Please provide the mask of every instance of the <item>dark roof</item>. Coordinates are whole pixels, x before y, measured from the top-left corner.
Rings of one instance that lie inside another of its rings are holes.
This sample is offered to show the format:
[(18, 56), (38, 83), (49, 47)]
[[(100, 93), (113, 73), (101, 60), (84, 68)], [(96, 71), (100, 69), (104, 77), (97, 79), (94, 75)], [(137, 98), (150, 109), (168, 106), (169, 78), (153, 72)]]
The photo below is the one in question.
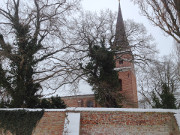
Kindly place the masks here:
[(128, 43), (125, 31), (124, 23), (122, 15), (120, 3), (119, 4), (119, 8), (117, 21), (116, 28), (115, 38), (114, 43), (114, 47), (119, 47), (123, 49), (121, 50), (126, 50), (128, 47)]
[(69, 98), (79, 98), (90, 97), (94, 97), (94, 94), (88, 94), (84, 95), (80, 95), (68, 96), (61, 97), (62, 99)]

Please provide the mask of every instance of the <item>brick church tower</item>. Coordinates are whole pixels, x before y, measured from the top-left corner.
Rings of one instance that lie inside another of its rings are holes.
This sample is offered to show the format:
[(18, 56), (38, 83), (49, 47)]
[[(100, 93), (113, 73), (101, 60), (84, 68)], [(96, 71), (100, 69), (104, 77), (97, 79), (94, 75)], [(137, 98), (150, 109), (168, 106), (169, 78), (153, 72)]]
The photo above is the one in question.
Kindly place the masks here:
[[(136, 82), (136, 78), (134, 69), (134, 65), (132, 52), (127, 40), (124, 24), (121, 11), (120, 3), (119, 2), (119, 7), (118, 16), (117, 20), (115, 38), (114, 43), (111, 47), (113, 51), (114, 49), (115, 54), (116, 66), (115, 70), (117, 70), (118, 71), (119, 81), (121, 85), (121, 87), (120, 91), (122, 94), (124, 98), (122, 99), (123, 103), (122, 101), (123, 108), (137, 108), (138, 106), (137, 89)], [(86, 95), (88, 94), (84, 95), (68, 96), (62, 98), (69, 107), (102, 107), (96, 103), (95, 99), (94, 94)]]
[(121, 90), (120, 90), (124, 98), (123, 99), (123, 107), (126, 108), (136, 108), (138, 107), (137, 88), (136, 81), (136, 77), (134, 69), (134, 65), (132, 52), (130, 47), (126, 36), (124, 24), (122, 15), (121, 10), (120, 1), (119, 3), (119, 8), (117, 21), (116, 28), (115, 39), (112, 48), (115, 52), (116, 65), (116, 69), (118, 72), (119, 81), (121, 85)]

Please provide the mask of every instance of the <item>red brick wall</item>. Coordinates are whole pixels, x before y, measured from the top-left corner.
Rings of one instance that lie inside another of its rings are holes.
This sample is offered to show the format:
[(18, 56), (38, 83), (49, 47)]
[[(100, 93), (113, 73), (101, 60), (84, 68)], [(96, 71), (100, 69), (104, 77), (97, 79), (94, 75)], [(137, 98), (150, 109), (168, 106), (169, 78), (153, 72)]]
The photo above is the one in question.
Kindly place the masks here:
[(65, 113), (66, 112), (45, 112), (43, 116), (37, 125), (33, 134), (34, 135), (62, 135), (64, 129)]
[[(80, 113), (80, 135), (180, 135), (176, 121), (173, 113), (153, 112), (134, 112), (112, 111), (99, 111), (93, 110), (95, 111), (89, 111), (85, 109), (84, 111), (79, 111), (77, 110), (73, 111), (73, 108), (72, 110), (62, 111), (46, 111), (41, 119), (37, 125), (34, 131), (33, 135), (63, 135), (64, 123), (66, 115), (66, 112), (69, 112)], [(1, 131), (0, 135), (4, 135)], [(90, 109), (92, 108), (87, 108)]]
[(81, 135), (132, 135), (180, 135), (175, 119), (173, 115), (174, 114), (164, 113), (143, 113), (137, 112), (139, 113), (131, 112), (82, 112), (81, 115)]
[[(64, 125), (66, 113), (65, 111), (60, 111), (56, 112), (50, 111), (52, 112), (44, 112), (44, 114), (42, 118), (41, 118), (36, 127), (34, 130), (32, 135), (63, 135)], [(6, 134), (3, 133), (1, 129), (0, 131), (0, 135), (13, 135), (9, 132)]]

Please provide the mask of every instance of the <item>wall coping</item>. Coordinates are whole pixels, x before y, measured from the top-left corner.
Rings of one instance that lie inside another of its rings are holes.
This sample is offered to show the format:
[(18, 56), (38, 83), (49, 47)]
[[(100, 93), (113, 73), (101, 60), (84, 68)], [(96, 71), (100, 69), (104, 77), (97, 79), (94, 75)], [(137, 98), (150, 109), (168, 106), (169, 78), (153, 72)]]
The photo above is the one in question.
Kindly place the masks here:
[(2, 110), (13, 111), (20, 110), (33, 111), (40, 111), (44, 110), (46, 112), (64, 112), (67, 110), (65, 109), (39, 109), (41, 108), (37, 109), (39, 108), (34, 109), (28, 108), (0, 108), (0, 112)]
[(176, 113), (180, 114), (180, 109), (148, 109), (132, 108), (85, 108), (81, 107), (83, 108), (79, 107), (77, 108), (73, 107), (69, 107), (71, 108), (67, 108), (66, 111), (78, 111), (76, 112), (86, 111), (101, 112), (105, 111), (108, 112), (154, 112), (169, 113)]
[(77, 112), (82, 112), (86, 111), (95, 112), (105, 112), (103, 111), (110, 112), (153, 112), (168, 113), (173, 113), (180, 114), (180, 109), (148, 109), (132, 108), (90, 108), (76, 107), (78, 108), (74, 107), (69, 107), (71, 108), (61, 109), (38, 109), (22, 108), (1, 108), (0, 110), (6, 110), (10, 111), (19, 110), (36, 111), (40, 111), (44, 110), (46, 112), (66, 112), (70, 111)]

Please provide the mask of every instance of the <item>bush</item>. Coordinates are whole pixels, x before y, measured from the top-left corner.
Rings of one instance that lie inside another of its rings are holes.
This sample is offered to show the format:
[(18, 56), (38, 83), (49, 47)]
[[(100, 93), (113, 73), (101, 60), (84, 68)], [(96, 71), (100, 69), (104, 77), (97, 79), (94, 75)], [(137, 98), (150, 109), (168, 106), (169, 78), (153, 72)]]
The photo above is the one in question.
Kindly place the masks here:
[(57, 109), (66, 108), (66, 106), (63, 100), (61, 100), (61, 98), (57, 96), (56, 97), (52, 97), (49, 99), (42, 99), (40, 102), (40, 103), (37, 108), (42, 108), (53, 109)]
[[(45, 99), (38, 99), (33, 105), (34, 107), (32, 108), (37, 108), (52, 109), (59, 109), (66, 108), (66, 106), (63, 100), (61, 100), (61, 98), (57, 96), (54, 97), (53, 95), (51, 98), (47, 99), (43, 98)], [(3, 99), (0, 103), (0, 108), (14, 108), (16, 107), (12, 105), (11, 101), (9, 101), (9, 100), (5, 102)], [(21, 108), (26, 108), (26, 106), (22, 106)]]

